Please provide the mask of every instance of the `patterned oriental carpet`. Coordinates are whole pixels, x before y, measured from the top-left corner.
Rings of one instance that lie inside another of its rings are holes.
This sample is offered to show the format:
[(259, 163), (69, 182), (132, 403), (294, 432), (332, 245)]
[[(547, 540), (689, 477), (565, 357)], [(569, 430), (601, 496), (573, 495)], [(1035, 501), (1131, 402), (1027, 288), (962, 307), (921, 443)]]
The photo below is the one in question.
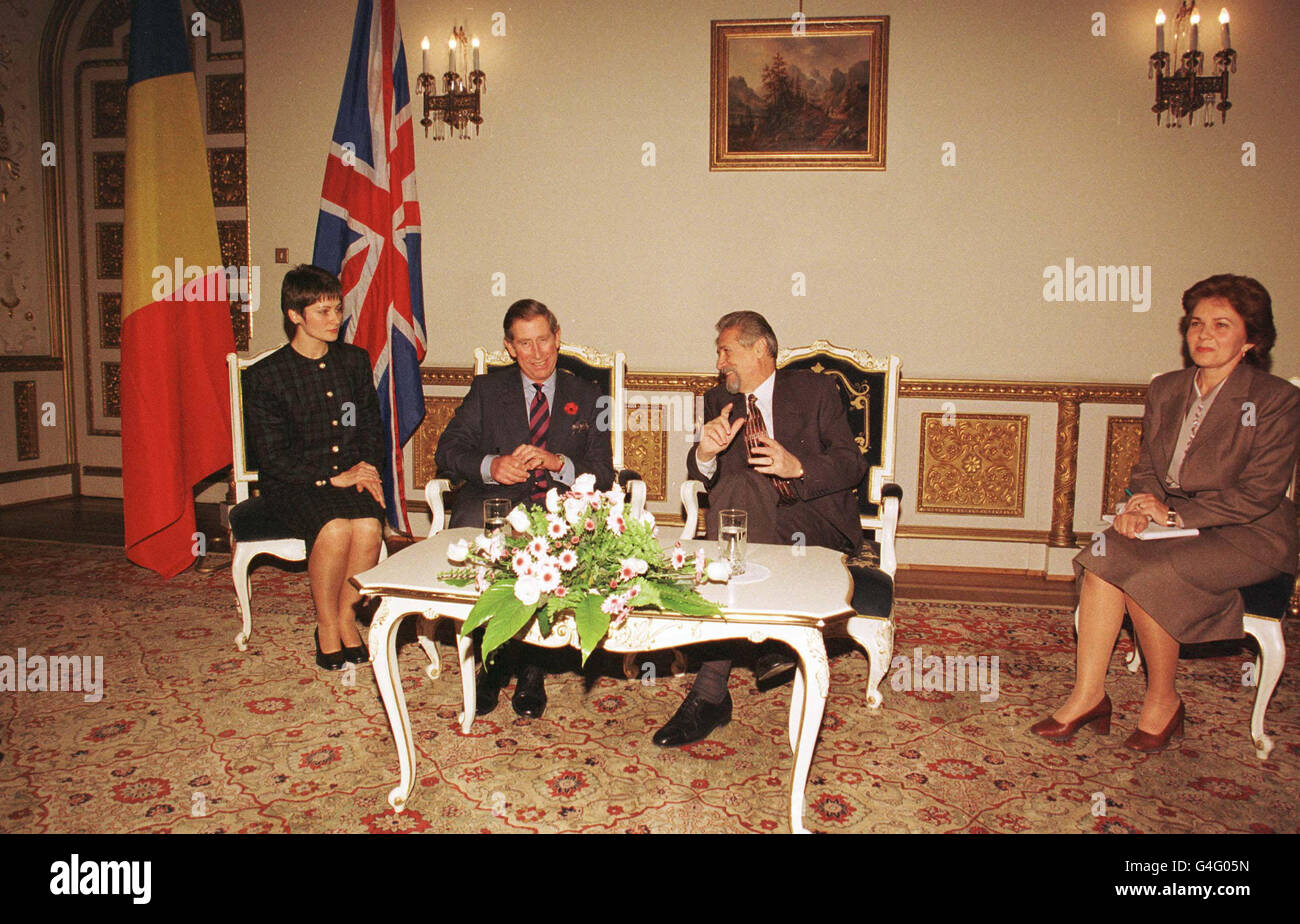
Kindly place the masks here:
[[(785, 832), (792, 756), (785, 738), (790, 684), (757, 694), (746, 662), (733, 671), (734, 720), (705, 742), (674, 751), (655, 748), (649, 738), (685, 696), (691, 678), (662, 673), (653, 685), (622, 680), (614, 657), (594, 658), (585, 677), (571, 670), (548, 678), (549, 706), (542, 720), (516, 719), (507, 699), (467, 737), (457, 730), (459, 676), (448, 645), (440, 679), (426, 679), (424, 654), (405, 634), (399, 658), (420, 756), (410, 808), (399, 816), (385, 802), (399, 775), (395, 750), (369, 667), (348, 678), (316, 670), (311, 651), (312, 610), (305, 575), (262, 566), (254, 576), (254, 632), (248, 652), (236, 651), (237, 614), (229, 572), (185, 573), (167, 583), (125, 561), (120, 550), (3, 539), (0, 543), (0, 654), (103, 656), (103, 700), (88, 704), (78, 692), (0, 692), (0, 830), (11, 832)], [(973, 691), (899, 690), (886, 678), (882, 710), (865, 708), (865, 657), (847, 642), (831, 644), (831, 694), (809, 781), (804, 823), (819, 832), (1300, 832), (1300, 701), (1296, 668), (1284, 672), (1266, 722), (1277, 745), (1269, 761), (1257, 760), (1247, 732), (1254, 689), (1242, 686), (1244, 655), (1239, 649), (1181, 662), (1179, 681), (1189, 715), (1186, 739), (1165, 754), (1142, 756), (1120, 746), (1137, 721), (1144, 679), (1125, 671), (1117, 651), (1109, 678), (1117, 722), (1107, 738), (1084, 730), (1072, 746), (1045, 743), (1024, 730), (1063, 699), (1072, 675), (1073, 643), (1069, 610), (906, 601), (898, 606), (896, 654), (999, 658), (997, 699)]]

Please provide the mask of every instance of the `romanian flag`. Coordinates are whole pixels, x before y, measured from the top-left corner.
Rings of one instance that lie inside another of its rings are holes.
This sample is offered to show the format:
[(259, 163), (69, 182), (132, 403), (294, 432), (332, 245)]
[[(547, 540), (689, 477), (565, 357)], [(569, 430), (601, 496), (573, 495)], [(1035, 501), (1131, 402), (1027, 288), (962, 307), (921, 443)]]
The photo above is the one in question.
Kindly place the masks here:
[(132, 0), (128, 80), (121, 379), (122, 453), (126, 553), (129, 559), (170, 578), (193, 563), (196, 543), (193, 487), (198, 481), (231, 463), (230, 418), (224, 358), (234, 347), (225, 274), (223, 270), (186, 23), (177, 0)]

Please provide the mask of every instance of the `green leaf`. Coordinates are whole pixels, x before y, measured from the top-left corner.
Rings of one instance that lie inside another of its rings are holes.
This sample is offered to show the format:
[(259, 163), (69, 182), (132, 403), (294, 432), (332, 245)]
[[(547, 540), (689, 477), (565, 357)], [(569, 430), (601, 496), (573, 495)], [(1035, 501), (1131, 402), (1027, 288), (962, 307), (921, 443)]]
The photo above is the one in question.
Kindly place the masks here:
[(575, 621), (580, 641), (583, 665), (608, 632), (610, 616), (602, 610), (603, 597), (595, 594), (584, 594), (574, 607)]
[(660, 606), (665, 610), (686, 615), (718, 615), (722, 612), (717, 605), (705, 599), (693, 590), (670, 585), (659, 585)]
[(499, 605), (489, 621), (483, 635), (482, 650), (485, 659), (495, 650), (511, 638), (527, 624), (541, 604), (525, 605), (512, 596), (510, 602)]
[(549, 637), (553, 621), (565, 610), (571, 608), (566, 600), (549, 594), (546, 599), (545, 606), (537, 611), (538, 625), (543, 637)]
[(653, 582), (642, 579), (638, 579), (630, 583), (640, 589), (632, 604), (634, 608), (646, 608), (650, 607), (663, 608), (661, 601), (661, 586)]
[(461, 637), (467, 636), (492, 616), (503, 603), (514, 600), (515, 578), (495, 582), (483, 592), (468, 614), (460, 632)]

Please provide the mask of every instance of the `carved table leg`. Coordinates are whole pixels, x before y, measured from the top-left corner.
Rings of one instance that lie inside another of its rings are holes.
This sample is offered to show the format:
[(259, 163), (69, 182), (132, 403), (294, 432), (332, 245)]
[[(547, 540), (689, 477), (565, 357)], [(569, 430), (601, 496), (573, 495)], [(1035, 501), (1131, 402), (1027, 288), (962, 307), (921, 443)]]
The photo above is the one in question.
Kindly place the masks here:
[(846, 627), (850, 636), (863, 647), (868, 661), (869, 674), (866, 689), (866, 701), (870, 708), (877, 709), (883, 704), (883, 698), (879, 690), (880, 683), (887, 674), (892, 662), (894, 637), (894, 624), (892, 620), (863, 617), (851, 617)]
[(796, 665), (791, 696), (791, 708), (788, 722), (790, 745), (792, 754), (797, 751), (802, 719), (802, 709), (800, 705), (804, 699), (806, 680), (803, 664), (800, 660)]
[(396, 812), (402, 812), (413, 787), (415, 752), (408, 711), (401, 685), (397, 657), (397, 630), (405, 614), (394, 609), (387, 599), (383, 599), (372, 622), (369, 634), (369, 646), (372, 656), (374, 675), (396, 742), (400, 771), (400, 784), (389, 792), (388, 801)]
[(472, 636), (463, 636), (458, 633), (457, 638), (464, 708), (459, 718), (462, 733), (469, 734), (476, 713), (476, 664), (474, 656), (473, 641)]
[(799, 658), (798, 672), (803, 674), (805, 681), (802, 699), (792, 697), (791, 728), (795, 726), (794, 712), (799, 711), (797, 744), (795, 748), (790, 807), (792, 833), (809, 833), (802, 822), (806, 783), (816, 741), (820, 730), (829, 684), (828, 661), (820, 629), (802, 629), (778, 635), (794, 648)]
[(430, 661), (429, 665), (425, 670), (426, 676), (431, 680), (438, 680), (441, 672), (440, 657), (433, 637), (437, 626), (437, 617), (422, 617), (417, 632), (417, 641)]

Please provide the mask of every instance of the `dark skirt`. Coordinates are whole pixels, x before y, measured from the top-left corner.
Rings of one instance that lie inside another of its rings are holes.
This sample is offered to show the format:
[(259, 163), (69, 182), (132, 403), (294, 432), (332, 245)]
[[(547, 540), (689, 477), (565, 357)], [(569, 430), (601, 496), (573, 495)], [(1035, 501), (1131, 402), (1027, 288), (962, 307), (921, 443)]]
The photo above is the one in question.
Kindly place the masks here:
[(1073, 559), (1078, 579), (1085, 569), (1124, 591), (1179, 643), (1189, 644), (1243, 637), (1244, 606), (1238, 588), (1271, 579), (1279, 574), (1276, 570), (1249, 557), (1217, 535), (1214, 529), (1202, 529), (1199, 536), (1147, 541), (1126, 538), (1111, 528), (1104, 531), (1104, 555), (1093, 555), (1092, 544)]
[(299, 537), (305, 541), (309, 558), (316, 538), (325, 524), (334, 519), (360, 519), (373, 518), (383, 522), (384, 510), (366, 490), (358, 491), (355, 486), (340, 488), (329, 485), (323, 487), (290, 485), (279, 482), (265, 485), (263, 493), (270, 503), (275, 514)]

